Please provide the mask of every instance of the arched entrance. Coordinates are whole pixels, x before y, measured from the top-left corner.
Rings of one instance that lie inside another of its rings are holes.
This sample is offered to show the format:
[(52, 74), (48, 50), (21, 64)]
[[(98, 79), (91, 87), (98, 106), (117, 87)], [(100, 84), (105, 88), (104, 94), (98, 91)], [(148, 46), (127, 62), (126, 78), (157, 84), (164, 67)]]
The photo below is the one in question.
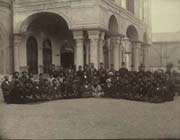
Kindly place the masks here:
[(28, 70), (30, 73), (37, 74), (38, 72), (38, 47), (37, 40), (32, 36), (30, 36), (27, 41), (27, 45), (26, 43), (27, 49), (27, 62)]
[(58, 68), (61, 64), (66, 66), (74, 64), (74, 60), (73, 56), (74, 50), (72, 50), (71, 55), (66, 53), (61, 52), (62, 48), (65, 47), (69, 47), (67, 46), (63, 46), (63, 43), (66, 39), (71, 45), (73, 41), (73, 37), (72, 33), (69, 29), (68, 25), (64, 18), (58, 15), (58, 14), (46, 12), (41, 12), (43, 13), (38, 13), (30, 16), (27, 20), (25, 20), (22, 26), (22, 30), (26, 30), (27, 34), (34, 35), (38, 41), (39, 45), (38, 46), (39, 53), (38, 60), (38, 68), (40, 68), (40, 72), (42, 72), (49, 73), (52, 65), (54, 65)]
[(43, 66), (44, 69), (44, 73), (49, 73), (51, 69), (52, 63), (52, 47), (51, 42), (48, 38), (47, 40), (44, 40), (43, 45), (43, 64), (44, 68)]
[(131, 64), (131, 69), (134, 71), (138, 69), (139, 64), (139, 60), (138, 58), (140, 54), (138, 54), (137, 44), (138, 42), (138, 33), (136, 28), (132, 25), (130, 25), (127, 29), (126, 36), (129, 38), (131, 50), (131, 59), (130, 57), (131, 62), (128, 64)]

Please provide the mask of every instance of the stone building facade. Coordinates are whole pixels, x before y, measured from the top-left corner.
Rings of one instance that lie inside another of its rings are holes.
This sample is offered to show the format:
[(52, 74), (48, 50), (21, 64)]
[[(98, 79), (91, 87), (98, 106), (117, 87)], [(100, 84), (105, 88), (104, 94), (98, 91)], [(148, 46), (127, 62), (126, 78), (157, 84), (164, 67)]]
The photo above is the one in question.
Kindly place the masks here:
[(13, 47), (13, 30), (12, 26), (13, 20), (13, 9), (12, 4), (13, 4), (11, 0), (0, 0), (0, 74), (9, 73), (12, 71), (13, 67), (13, 61), (12, 63), (13, 55), (12, 49)]
[[(57, 68), (62, 65), (62, 66), (67, 67), (74, 64), (77, 66), (93, 63), (96, 68), (98, 68), (100, 62), (104, 63), (106, 68), (109, 68), (112, 63), (117, 70), (121, 67), (122, 62), (125, 62), (129, 70), (138, 70), (138, 65), (143, 64), (148, 69), (149, 48), (151, 43), (151, 19), (150, 13), (151, 5), (150, 0), (40, 0), (0, 0), (0, 6), (8, 1), (9, 7), (5, 7), (6, 12), (0, 11), (0, 16), (3, 16), (4, 20), (0, 22), (0, 29), (4, 30), (4, 26), (7, 27), (5, 35), (3, 35), (3, 31), (0, 32), (1, 36), (10, 36), (3, 47), (8, 47), (8, 55), (3, 56), (5, 62), (1, 62), (4, 68), (3, 74), (14, 70), (19, 71), (28, 70), (35, 74), (42, 72), (47, 72), (51, 65), (54, 64)], [(5, 22), (4, 25), (1, 22)]]
[(178, 71), (179, 73), (180, 69), (180, 36), (180, 32), (176, 32), (172, 33), (154, 33), (152, 36), (152, 40), (153, 42), (150, 51), (150, 56), (155, 59), (151, 60), (150, 67), (151, 65), (151, 70), (155, 70), (160, 69), (166, 70), (166, 66), (171, 63), (172, 65), (173, 63), (173, 70)]

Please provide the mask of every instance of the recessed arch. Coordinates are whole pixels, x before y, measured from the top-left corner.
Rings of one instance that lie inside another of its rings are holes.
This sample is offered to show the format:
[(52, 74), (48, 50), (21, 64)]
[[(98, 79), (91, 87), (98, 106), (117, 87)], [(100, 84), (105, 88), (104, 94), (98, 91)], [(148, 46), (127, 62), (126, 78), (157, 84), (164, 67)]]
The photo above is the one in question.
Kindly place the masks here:
[(110, 33), (113, 34), (118, 34), (119, 28), (118, 21), (116, 17), (114, 16), (116, 15), (112, 15), (109, 20), (109, 23), (108, 28)]
[[(42, 48), (43, 49), (38, 49), (42, 55), (38, 55), (38, 60), (40, 59), (38, 66), (43, 66), (39, 70), (44, 72), (45, 73), (50, 73), (52, 66), (52, 65), (56, 65), (57, 67), (65, 63), (69, 63), (62, 56), (64, 54), (62, 50), (63, 46), (64, 48), (63, 42), (67, 41), (68, 42), (73, 45), (73, 36), (72, 32), (69, 28), (68, 22), (62, 17), (56, 13), (42, 12), (41, 13), (37, 13), (30, 16), (25, 20), (21, 27), (21, 33), (30, 34), (34, 36), (36, 36), (38, 43), (38, 47)], [(74, 57), (72, 57), (72, 60), (71, 65), (73, 63), (74, 65)], [(68, 47), (67, 44), (65, 50), (69, 48)], [(74, 54), (74, 51), (70, 54)]]
[(126, 36), (132, 41), (138, 41), (139, 37), (138, 32), (135, 26), (131, 25), (130, 26), (129, 25), (127, 29)]
[(37, 19), (39, 19), (39, 17), (44, 15), (48, 15), (52, 17), (53, 16), (57, 18), (57, 19), (61, 19), (67, 26), (69, 30), (69, 27), (71, 23), (69, 19), (64, 15), (61, 13), (61, 14), (54, 12), (37, 12), (39, 13), (34, 13), (30, 15), (26, 18), (22, 22), (19, 27), (19, 29), (18, 29), (20, 33), (22, 33), (26, 32), (28, 28), (31, 24), (31, 23)]

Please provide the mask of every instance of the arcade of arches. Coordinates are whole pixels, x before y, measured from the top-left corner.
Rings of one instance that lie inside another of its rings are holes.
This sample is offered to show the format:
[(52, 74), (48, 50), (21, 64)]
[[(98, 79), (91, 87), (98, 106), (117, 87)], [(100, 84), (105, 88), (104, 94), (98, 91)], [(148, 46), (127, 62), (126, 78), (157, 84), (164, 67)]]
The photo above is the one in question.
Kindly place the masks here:
[[(106, 68), (110, 68), (113, 63), (115, 69), (120, 69), (122, 62), (126, 63), (128, 68), (133, 70), (137, 70), (139, 64), (137, 46), (141, 44), (138, 43), (138, 35), (137, 31), (134, 26), (129, 26), (127, 30), (127, 36), (129, 39), (129, 41), (117, 32), (119, 29), (117, 20), (114, 15), (110, 17), (109, 24), (109, 31), (95, 30), (70, 30), (66, 21), (61, 16), (51, 13), (39, 13), (31, 16), (31, 20), (29, 20), (28, 25), (25, 31), (21, 34), (15, 35), (14, 39), (16, 43), (14, 48), (15, 58), (15, 70), (19, 71), (27, 70), (35, 74), (43, 72), (48, 73), (48, 72), (52, 65), (54, 65), (58, 68), (60, 66), (69, 67), (74, 65), (78, 66), (93, 63), (97, 69), (100, 63), (104, 63)], [(25, 57), (24, 61), (18, 61), (20, 55)], [(130, 50), (127, 46), (131, 46)]]

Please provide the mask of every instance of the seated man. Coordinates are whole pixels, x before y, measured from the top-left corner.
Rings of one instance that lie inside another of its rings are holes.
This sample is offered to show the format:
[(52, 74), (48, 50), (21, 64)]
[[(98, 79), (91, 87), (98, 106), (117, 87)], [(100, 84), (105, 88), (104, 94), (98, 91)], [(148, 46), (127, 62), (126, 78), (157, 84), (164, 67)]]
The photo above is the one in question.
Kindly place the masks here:
[(101, 86), (99, 81), (96, 79), (95, 81), (94, 79), (94, 84), (92, 86), (92, 96), (95, 97), (100, 97), (104, 95), (102, 94), (104, 94)]

